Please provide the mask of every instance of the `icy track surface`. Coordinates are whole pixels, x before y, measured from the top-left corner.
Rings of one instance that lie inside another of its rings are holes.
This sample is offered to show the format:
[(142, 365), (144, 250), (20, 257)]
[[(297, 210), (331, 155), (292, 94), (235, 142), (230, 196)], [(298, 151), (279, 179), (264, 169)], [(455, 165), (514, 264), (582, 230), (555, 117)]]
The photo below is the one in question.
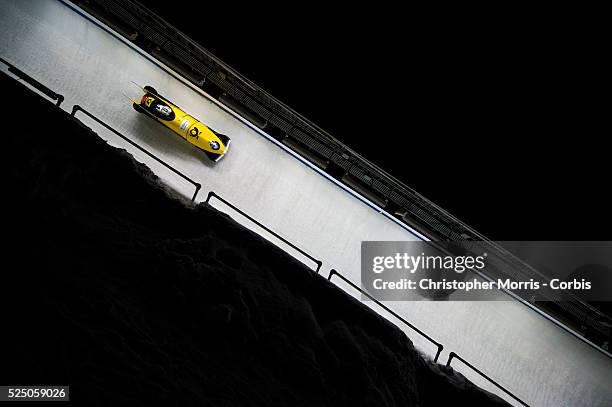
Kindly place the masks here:
[[(323, 261), (323, 274), (333, 267), (359, 285), (360, 242), (364, 240), (415, 240), (419, 236), (398, 224), (302, 161), (284, 148), (254, 129), (226, 108), (211, 100), (162, 64), (141, 54), (134, 46), (119, 38), (102, 24), (93, 22), (76, 12), (74, 6), (57, 0), (0, 0), (0, 55), (66, 98), (62, 106), (66, 109), (79, 104), (203, 185), (198, 200), (203, 200), (209, 190), (213, 190), (304, 250)], [(439, 360), (445, 362), (450, 351), (455, 351), (532, 406), (612, 406), (612, 360), (527, 307), (500, 293), (508, 301), (488, 302), (414, 302), (386, 304), (446, 347)], [(158, 91), (207, 124), (232, 138), (232, 146), (226, 157), (214, 166), (201, 153), (166, 129), (134, 111), (124, 94), (134, 95), (132, 81), (154, 86)], [(173, 189), (187, 197), (193, 195), (193, 186), (87, 118), (78, 117), (112, 145), (123, 147), (148, 166)], [(375, 305), (368, 304), (403, 329), (419, 349), (433, 357), (436, 349)], [(452, 365), (477, 384), (516, 405), (513, 400), (465, 367), (457, 360)], [(216, 200), (213, 204), (256, 232), (262, 232)], [(334, 278), (338, 285), (357, 298), (357, 292)], [(307, 259), (287, 248), (292, 255), (310, 265)], [(370, 118), (375, 120), (401, 120), (396, 118)], [(24, 137), (29, 124), (23, 123)]]

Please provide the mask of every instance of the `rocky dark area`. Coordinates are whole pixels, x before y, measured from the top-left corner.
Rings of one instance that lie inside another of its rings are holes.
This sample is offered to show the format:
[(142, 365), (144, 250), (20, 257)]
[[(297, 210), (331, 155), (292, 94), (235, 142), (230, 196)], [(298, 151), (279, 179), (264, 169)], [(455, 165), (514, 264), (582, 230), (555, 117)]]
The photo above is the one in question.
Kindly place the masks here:
[(380, 406), (507, 405), (499, 399), (471, 384), (460, 375), (432, 363), (418, 353), (403, 332), (294, 259), (206, 204), (194, 205), (171, 194), (145, 165), (136, 162), (127, 152), (111, 147), (77, 120), (7, 76), (1, 75), (4, 98), (30, 115), (15, 119), (21, 126), (3, 132), (9, 186), (5, 191), (4, 247), (1, 290), (3, 323), (0, 371), (4, 384), (71, 385), (71, 404), (124, 406)]

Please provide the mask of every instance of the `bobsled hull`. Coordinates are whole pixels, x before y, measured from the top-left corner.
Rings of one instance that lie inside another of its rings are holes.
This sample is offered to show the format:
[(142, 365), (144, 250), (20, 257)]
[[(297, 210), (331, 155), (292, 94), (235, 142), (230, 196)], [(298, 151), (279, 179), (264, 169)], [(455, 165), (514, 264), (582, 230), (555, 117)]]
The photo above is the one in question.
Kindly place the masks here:
[(144, 86), (143, 91), (145, 92), (140, 101), (133, 100), (133, 107), (137, 112), (145, 114), (164, 125), (183, 138), (204, 152), (212, 161), (217, 162), (227, 153), (231, 140), (225, 135), (215, 132), (207, 126), (172, 103), (166, 98), (159, 95), (155, 89), (149, 86)]

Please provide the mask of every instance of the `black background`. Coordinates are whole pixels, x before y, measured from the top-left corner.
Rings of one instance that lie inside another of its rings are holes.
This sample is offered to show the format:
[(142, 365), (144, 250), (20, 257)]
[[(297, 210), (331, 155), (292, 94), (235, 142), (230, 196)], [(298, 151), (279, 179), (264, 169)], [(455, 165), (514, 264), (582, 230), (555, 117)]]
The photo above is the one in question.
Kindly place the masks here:
[[(603, 31), (591, 12), (586, 17), (576, 10), (555, 8), (519, 10), (453, 9), (421, 10), (378, 7), (335, 9), (323, 4), (295, 5), (281, 9), (219, 5), (191, 6), (192, 14), (168, 12), (167, 4), (146, 3), (153, 10), (250, 79), (367, 158), (494, 240), (594, 240), (611, 238), (608, 189), (610, 169), (608, 113), (601, 98), (607, 93), (603, 74), (608, 68), (601, 39)], [(177, 1), (172, 7), (185, 10), (188, 3)]]

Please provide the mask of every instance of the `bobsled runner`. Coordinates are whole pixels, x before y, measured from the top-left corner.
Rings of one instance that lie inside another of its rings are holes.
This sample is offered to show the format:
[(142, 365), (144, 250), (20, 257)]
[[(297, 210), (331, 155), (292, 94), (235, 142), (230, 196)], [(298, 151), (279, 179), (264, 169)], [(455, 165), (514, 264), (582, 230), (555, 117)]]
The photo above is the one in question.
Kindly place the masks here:
[(150, 86), (141, 87), (144, 94), (139, 102), (131, 98), (130, 99), (133, 103), (133, 107), (137, 112), (142, 113), (157, 121), (170, 129), (175, 133), (195, 146), (204, 152), (208, 158), (215, 162), (219, 161), (227, 152), (231, 142), (230, 138), (225, 135), (216, 132), (200, 121), (187, 113), (164, 97), (158, 94), (156, 90)]

